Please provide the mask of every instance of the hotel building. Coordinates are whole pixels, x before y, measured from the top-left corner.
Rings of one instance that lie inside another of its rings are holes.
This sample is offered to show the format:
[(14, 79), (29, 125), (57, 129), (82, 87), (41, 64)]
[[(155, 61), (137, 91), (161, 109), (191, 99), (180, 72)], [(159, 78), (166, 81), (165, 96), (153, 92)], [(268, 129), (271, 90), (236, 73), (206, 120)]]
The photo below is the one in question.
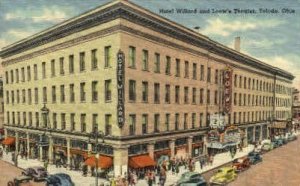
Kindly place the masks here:
[[(150, 158), (156, 160), (162, 155), (173, 156), (187, 155), (197, 157), (206, 153), (206, 134), (209, 129), (210, 115), (223, 113), (226, 100), (230, 110), (226, 113), (226, 124), (238, 126), (244, 133), (244, 144), (268, 137), (270, 125), (280, 119), (285, 121), (291, 117), (291, 89), (294, 76), (289, 73), (222, 45), (205, 36), (127, 1), (114, 1), (70, 19), (25, 39), (3, 48), (0, 54), (5, 71), (4, 80), (5, 129), (6, 137), (16, 144), (16, 150), (20, 150), (19, 144), (31, 154), (31, 148), (37, 148), (39, 158), (48, 157), (52, 162), (54, 152), (58, 149), (65, 152), (69, 165), (71, 155), (89, 156), (97, 150), (107, 161), (111, 161), (116, 175), (126, 172), (128, 166), (137, 167), (139, 156), (151, 164)], [(94, 126), (105, 133), (105, 141), (96, 148), (94, 140), (88, 137)], [(224, 72), (230, 68), (230, 90), (228, 99), (224, 99)], [(40, 135), (46, 139), (46, 145), (40, 145)]]

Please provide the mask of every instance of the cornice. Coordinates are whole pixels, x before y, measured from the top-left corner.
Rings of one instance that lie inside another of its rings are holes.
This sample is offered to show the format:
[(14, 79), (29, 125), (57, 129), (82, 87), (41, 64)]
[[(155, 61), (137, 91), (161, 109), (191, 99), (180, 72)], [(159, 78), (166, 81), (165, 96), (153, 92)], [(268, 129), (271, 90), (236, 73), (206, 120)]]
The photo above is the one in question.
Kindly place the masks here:
[(151, 13), (147, 14), (139, 10), (140, 8), (136, 6), (133, 8), (121, 2), (118, 3), (89, 15), (80, 18), (58, 27), (55, 29), (33, 37), (12, 47), (8, 47), (0, 52), (0, 57), (5, 58), (9, 57), (45, 44), (62, 38), (72, 34), (116, 19), (121, 18), (163, 34), (190, 44), (207, 50), (218, 55), (221, 55), (229, 59), (234, 60), (255, 68), (258, 68), (267, 72), (275, 73), (290, 80), (294, 79), (293, 75), (287, 72), (272, 66), (268, 65), (250, 57), (239, 53), (220, 44), (204, 37), (200, 35), (198, 36), (187, 31), (182, 28), (173, 25), (167, 21), (159, 19), (151, 15)]

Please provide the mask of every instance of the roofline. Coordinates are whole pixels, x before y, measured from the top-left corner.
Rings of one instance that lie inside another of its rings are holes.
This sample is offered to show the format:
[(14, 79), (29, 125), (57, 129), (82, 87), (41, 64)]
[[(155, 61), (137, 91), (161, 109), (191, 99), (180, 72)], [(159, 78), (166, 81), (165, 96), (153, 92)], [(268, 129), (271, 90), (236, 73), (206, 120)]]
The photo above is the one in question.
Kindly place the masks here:
[[(265, 71), (270, 71), (275, 75), (280, 75), (292, 80), (296, 77), (286, 71), (270, 65), (252, 57), (241, 53), (228, 47), (186, 27), (154, 13), (131, 2), (120, 0), (107, 3), (96, 8), (83, 13), (73, 18), (69, 19), (38, 33), (3, 48), (4, 50), (0, 51), (0, 57), (5, 58), (45, 44), (67, 36), (74, 33), (87, 29), (100, 24), (120, 18), (124, 18), (134, 23), (141, 24), (155, 24), (157, 30), (158, 29), (165, 29), (173, 32), (163, 32), (172, 37), (181, 37), (185, 42), (196, 45), (197, 47), (201, 47), (219, 55), (222, 54), (227, 57), (252, 66), (255, 65), (260, 65), (260, 68)], [(139, 19), (143, 19), (145, 23), (141, 23)], [(127, 18), (131, 15), (131, 19)], [(155, 29), (151, 27), (150, 29)]]

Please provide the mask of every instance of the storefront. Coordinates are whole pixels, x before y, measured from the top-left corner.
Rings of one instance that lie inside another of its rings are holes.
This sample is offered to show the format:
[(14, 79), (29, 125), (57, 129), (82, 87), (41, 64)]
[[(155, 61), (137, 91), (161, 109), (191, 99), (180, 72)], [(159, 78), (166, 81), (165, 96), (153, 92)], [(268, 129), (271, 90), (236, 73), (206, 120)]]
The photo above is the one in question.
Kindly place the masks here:
[(157, 163), (157, 164), (161, 165), (164, 161), (168, 161), (169, 160), (171, 155), (171, 151), (169, 147), (169, 140), (164, 140), (166, 141), (160, 141), (155, 143), (154, 146), (154, 159)]
[(193, 158), (197, 158), (203, 155), (203, 135), (197, 135), (199, 136), (194, 136), (192, 142), (192, 156)]
[(74, 140), (70, 140), (70, 152), (71, 168), (77, 170), (81, 169), (80, 168), (80, 163), (85, 161), (88, 157), (88, 143), (85, 141)]
[(254, 127), (252, 126), (250, 127), (248, 127), (247, 130), (247, 138), (248, 144), (250, 144), (254, 142), (254, 137), (253, 139), (254, 133)]
[(180, 139), (176, 139), (175, 142), (175, 154), (176, 158), (186, 158), (188, 155), (188, 151), (187, 138), (178, 138)]
[(4, 144), (6, 148), (6, 150), (10, 152), (15, 151), (15, 147), (16, 149), (15, 144), (16, 141), (15, 136), (15, 131), (11, 130), (8, 129), (7, 132), (7, 136), (2, 142), (3, 146)]
[(268, 139), (268, 126), (266, 125), (262, 125), (262, 137), (263, 141), (264, 139)]
[(289, 126), (288, 128), (288, 121), (274, 121), (273, 124), (272, 123), (270, 130), (272, 139), (275, 136), (281, 135), (285, 135), (288, 130)]
[(241, 134), (238, 128), (234, 126), (229, 126), (222, 132), (221, 133), (217, 130), (211, 130), (208, 134), (208, 140), (207, 144), (208, 152), (209, 155), (214, 155), (219, 153), (226, 152), (232, 149), (236, 150), (237, 149), (237, 145), (239, 145), (241, 141)]
[(29, 158), (33, 159), (37, 159), (38, 157), (38, 153), (39, 149), (38, 147), (38, 143), (40, 139), (40, 136), (37, 134), (30, 133), (29, 136)]
[(53, 147), (52, 151), (53, 153), (53, 157), (55, 161), (56, 164), (59, 160), (62, 164), (62, 165), (66, 165), (67, 163), (67, 142), (65, 138), (63, 138), (53, 137)]
[(260, 126), (255, 126), (255, 142), (256, 142), (260, 141), (261, 133), (261, 126), (259, 125)]
[(19, 137), (19, 141), (18, 145), (19, 153), (21, 156), (22, 159), (25, 156), (27, 156), (27, 134), (24, 132), (20, 132), (18, 133)]

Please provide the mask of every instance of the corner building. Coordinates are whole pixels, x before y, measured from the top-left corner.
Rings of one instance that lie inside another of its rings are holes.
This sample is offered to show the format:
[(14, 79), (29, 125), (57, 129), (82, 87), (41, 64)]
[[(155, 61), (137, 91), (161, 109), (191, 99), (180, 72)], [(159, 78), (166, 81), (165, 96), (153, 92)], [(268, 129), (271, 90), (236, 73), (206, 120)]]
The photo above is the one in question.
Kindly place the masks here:
[[(53, 161), (56, 151), (64, 151), (67, 157), (67, 164), (71, 164), (71, 157), (88, 157), (98, 151), (107, 161), (111, 161), (116, 175), (124, 174), (129, 166), (134, 167), (135, 157), (142, 156), (146, 162), (150, 159), (158, 161), (161, 156), (177, 157), (184, 156), (198, 157), (207, 154), (206, 134), (209, 129), (210, 115), (223, 112), (224, 100), (223, 71), (228, 67), (232, 69), (231, 111), (226, 116), (227, 125), (236, 124), (245, 134), (244, 144), (268, 137), (271, 124), (278, 118), (286, 121), (291, 113), (291, 89), (293, 76), (289, 73), (231, 49), (202, 35), (127, 1), (114, 1), (71, 19), (4, 48), (0, 53), (5, 71), (4, 90), (5, 112), (5, 130), (7, 138), (11, 138), (17, 151), (25, 150), (33, 157)], [(95, 126), (105, 133), (105, 142), (96, 147), (94, 139), (89, 139), (89, 134)], [(118, 60), (117, 55), (119, 51), (123, 52), (125, 57)], [(47, 139), (46, 145), (42, 145), (39, 141), (43, 137)], [(282, 106), (274, 106), (275, 101)]]

